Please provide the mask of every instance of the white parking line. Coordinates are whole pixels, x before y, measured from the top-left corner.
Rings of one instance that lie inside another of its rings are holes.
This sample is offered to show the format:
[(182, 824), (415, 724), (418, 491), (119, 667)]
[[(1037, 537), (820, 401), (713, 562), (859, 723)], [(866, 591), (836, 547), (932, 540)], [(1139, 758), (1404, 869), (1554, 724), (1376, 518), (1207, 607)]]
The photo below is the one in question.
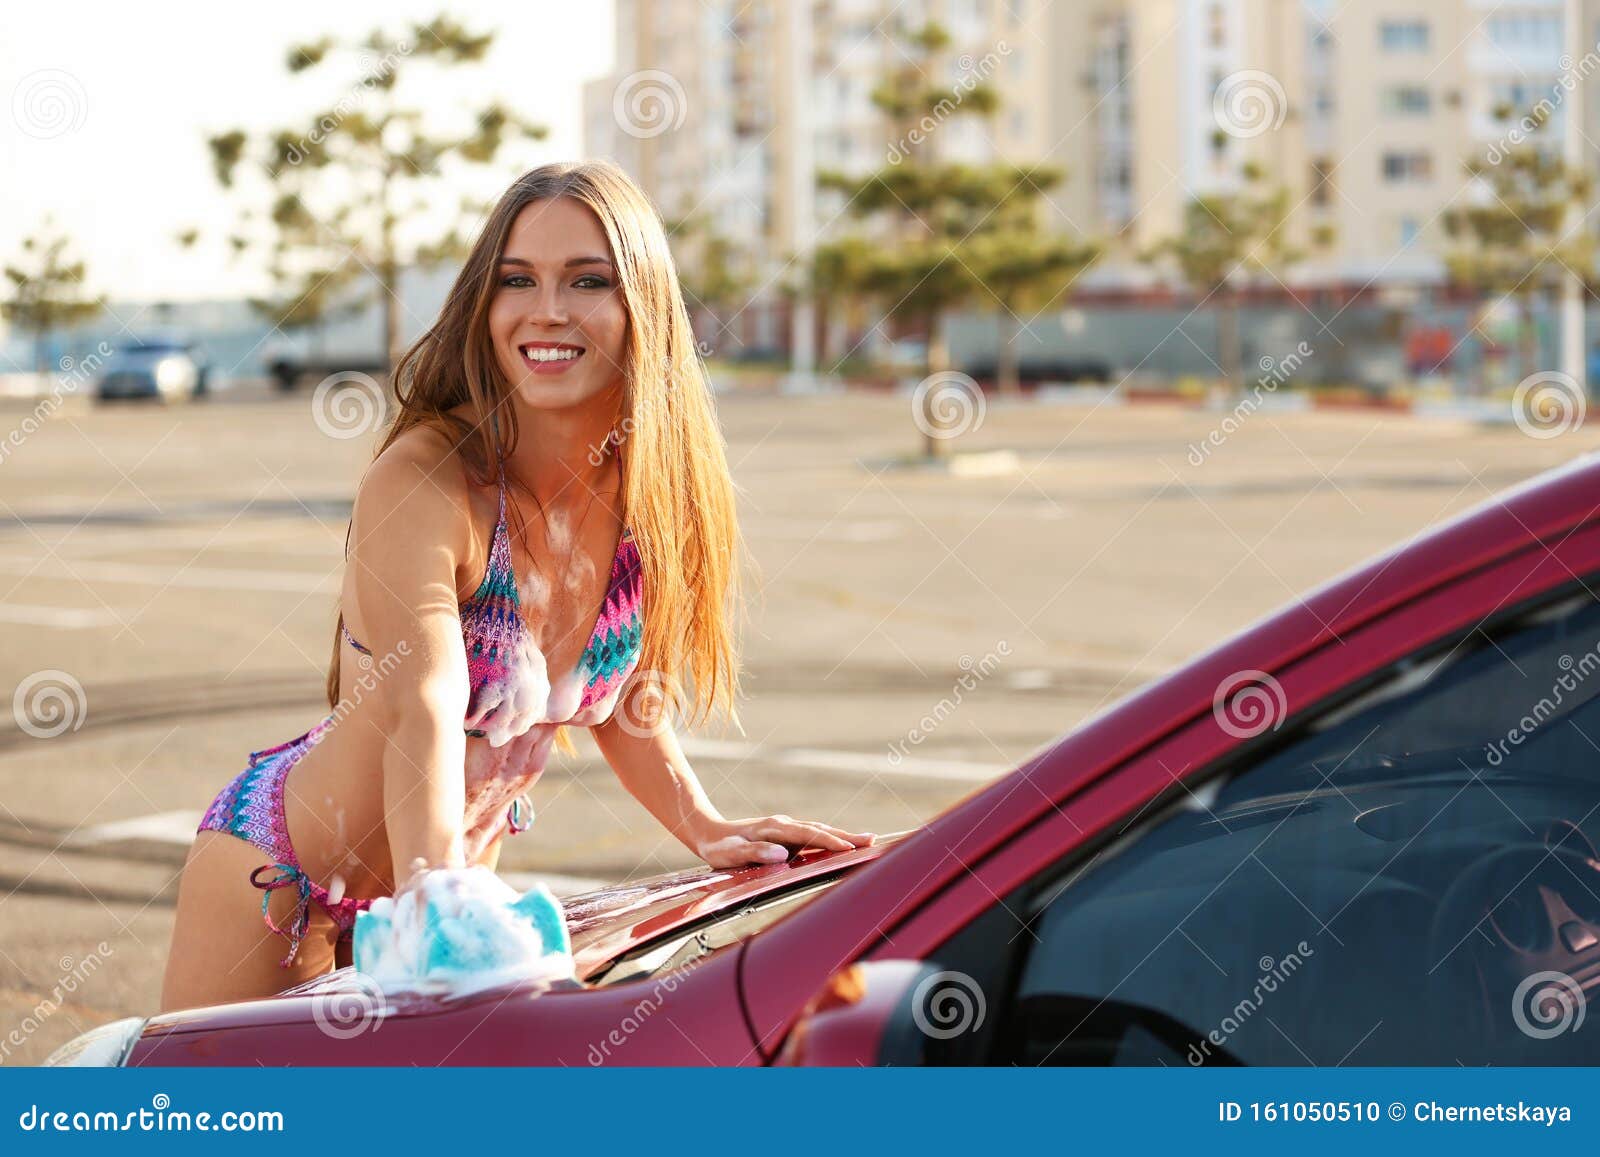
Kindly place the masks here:
[(848, 522), (824, 523), (818, 530), (792, 520), (768, 523), (760, 522), (753, 523), (746, 532), (749, 537), (810, 542), (820, 540), (860, 543), (884, 541), (900, 537), (908, 524), (904, 519), (889, 520), (859, 520)]
[[(192, 843), (204, 813), (196, 810), (177, 810), (127, 819), (81, 829), (65, 839), (63, 845), (69, 847), (86, 847), (128, 840), (136, 840), (187, 847)], [(499, 874), (511, 885), (524, 892), (536, 882), (542, 882), (557, 896), (568, 896), (596, 890), (609, 885), (611, 881), (599, 878), (544, 872), (521, 872), (507, 871)]]
[(807, 748), (778, 749), (767, 751), (754, 744), (684, 737), (679, 740), (686, 754), (696, 758), (744, 762), (758, 762), (827, 771), (838, 771), (869, 776), (884, 775), (977, 782), (992, 780), (1012, 769), (1005, 765), (963, 761), (904, 757), (897, 763), (891, 763), (887, 750), (881, 755), (863, 752)]
[(119, 624), (123, 621), (112, 611), (102, 608), (74, 608), (15, 603), (0, 604), (0, 621), (70, 630), (100, 628)]
[[(66, 571), (72, 578), (101, 582), (227, 590), (238, 589), (311, 593), (332, 589), (338, 580), (336, 572), (276, 571), (258, 569), (138, 564), (85, 560), (67, 560)], [(0, 570), (16, 573), (30, 573), (41, 563), (52, 563), (58, 575), (62, 563), (52, 559), (9, 555), (0, 560)]]
[(63, 841), (65, 846), (87, 846), (133, 839), (159, 843), (187, 846), (192, 843), (203, 813), (195, 810), (181, 810), (154, 814), (98, 825), (78, 830)]

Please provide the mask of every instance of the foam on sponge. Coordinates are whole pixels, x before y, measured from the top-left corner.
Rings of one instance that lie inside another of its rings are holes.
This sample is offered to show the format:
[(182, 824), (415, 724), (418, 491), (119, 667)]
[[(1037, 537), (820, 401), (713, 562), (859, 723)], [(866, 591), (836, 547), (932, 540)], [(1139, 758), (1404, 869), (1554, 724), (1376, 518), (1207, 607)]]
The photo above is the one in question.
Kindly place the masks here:
[(454, 996), (523, 981), (546, 981), (574, 976), (571, 946), (560, 904), (542, 883), (520, 896), (488, 867), (475, 866), (463, 869), (434, 869), (423, 874), (416, 884), (395, 897), (378, 898), (357, 917), (354, 932), (355, 968), (371, 977), (384, 991), (412, 991)]

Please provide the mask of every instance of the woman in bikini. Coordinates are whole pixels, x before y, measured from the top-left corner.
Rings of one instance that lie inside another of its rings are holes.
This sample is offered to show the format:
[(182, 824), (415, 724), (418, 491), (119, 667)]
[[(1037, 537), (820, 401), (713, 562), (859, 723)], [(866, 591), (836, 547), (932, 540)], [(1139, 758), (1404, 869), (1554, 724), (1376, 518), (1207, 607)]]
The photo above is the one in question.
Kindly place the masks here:
[(346, 963), (356, 913), (434, 870), (496, 864), (502, 840), (530, 820), (526, 796), (555, 746), (574, 754), (566, 727), (586, 727), (623, 786), (683, 845), (714, 868), (780, 862), (795, 849), (861, 847), (874, 837), (780, 815), (728, 820), (710, 803), (677, 742), (671, 720), (734, 712), (738, 667), (729, 619), (738, 594), (733, 489), (710, 396), (660, 218), (644, 194), (615, 164), (547, 164), (520, 177), (495, 205), (433, 327), (402, 356), (394, 372), (399, 408), (355, 499), (327, 691), (332, 713), (304, 735), (258, 752), (209, 807), (184, 868), (162, 1002), (166, 1010), (269, 995)]

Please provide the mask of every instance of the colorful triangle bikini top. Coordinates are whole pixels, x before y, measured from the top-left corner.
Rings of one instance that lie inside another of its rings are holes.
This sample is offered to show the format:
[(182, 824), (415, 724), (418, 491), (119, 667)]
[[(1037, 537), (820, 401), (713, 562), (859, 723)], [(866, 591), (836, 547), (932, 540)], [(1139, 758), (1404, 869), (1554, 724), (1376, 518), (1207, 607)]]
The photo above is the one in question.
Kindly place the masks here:
[[(488, 718), (478, 719), (483, 700), (510, 679), (510, 664), (528, 630), (522, 618), (506, 517), (506, 484), (502, 472), (499, 493), (499, 515), (491, 543), (486, 572), (476, 592), (459, 607), (469, 671), (470, 694), (467, 718), (483, 724)], [(584, 684), (578, 712), (604, 699), (622, 684), (638, 663), (642, 635), (640, 558), (630, 529), (624, 526), (612, 561), (609, 579), (597, 620), (574, 673)], [(370, 656), (370, 650), (356, 640), (340, 620), (344, 637), (357, 651)], [(468, 729), (468, 735), (484, 736), (487, 732), (482, 726)]]

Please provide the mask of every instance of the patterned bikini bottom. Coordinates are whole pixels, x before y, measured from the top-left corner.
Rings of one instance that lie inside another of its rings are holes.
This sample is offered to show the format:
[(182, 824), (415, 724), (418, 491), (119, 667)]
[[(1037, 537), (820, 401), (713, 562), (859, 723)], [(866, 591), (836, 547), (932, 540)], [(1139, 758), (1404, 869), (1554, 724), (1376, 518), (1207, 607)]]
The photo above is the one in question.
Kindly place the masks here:
[[(334, 719), (331, 715), (309, 731), (290, 741), (249, 754), (248, 766), (223, 789), (209, 807), (197, 830), (215, 830), (235, 836), (260, 849), (270, 860), (250, 873), (251, 884), (262, 891), (262, 917), (269, 930), (290, 940), (289, 951), (279, 965), (290, 967), (309, 924), (311, 903), (316, 903), (334, 919), (342, 941), (350, 940), (357, 913), (371, 906), (371, 899), (333, 898), (327, 887), (306, 877), (291, 843), (285, 818), (284, 784), (290, 770), (306, 752), (320, 740)], [(272, 893), (281, 888), (295, 888), (299, 895), (288, 923), (281, 926), (273, 921), (268, 908)]]

